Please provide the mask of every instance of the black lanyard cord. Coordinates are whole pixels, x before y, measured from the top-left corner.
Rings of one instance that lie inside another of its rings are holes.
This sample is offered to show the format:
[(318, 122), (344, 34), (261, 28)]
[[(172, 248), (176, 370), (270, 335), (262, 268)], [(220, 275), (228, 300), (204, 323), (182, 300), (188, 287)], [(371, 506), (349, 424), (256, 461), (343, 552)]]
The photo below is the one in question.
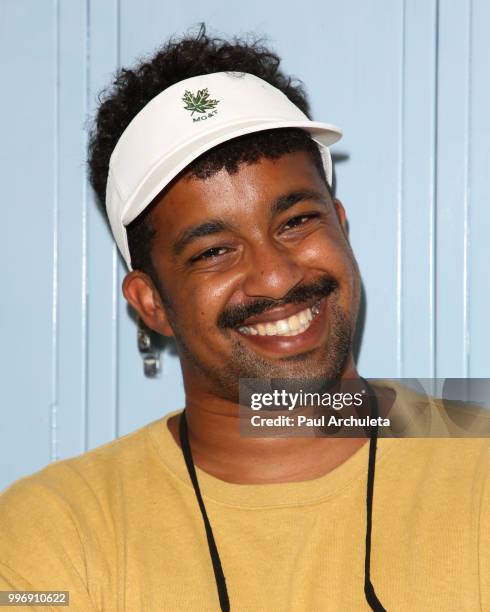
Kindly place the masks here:
[[(199, 486), (189, 441), (185, 408), (180, 417), (179, 432), (180, 443), (186, 465), (195, 493), (204, 523), (208, 545), (213, 567), (220, 604), (222, 612), (230, 612), (230, 603), (224, 575), (218, 551)], [(377, 439), (378, 430), (377, 425), (370, 426), (370, 436), (366, 504), (367, 515), (365, 549), (365, 583), (364, 588), (366, 600), (374, 612), (386, 612), (375, 593), (370, 577), (371, 539), (373, 498)], [(362, 379), (369, 391), (369, 395), (372, 400), (373, 407), (371, 417), (377, 419), (378, 415), (378, 407), (376, 395), (366, 380)]]
[(230, 603), (224, 574), (222, 568), (221, 562), (215, 541), (202, 496), (200, 490), (188, 437), (188, 431), (186, 415), (184, 410), (181, 415), (179, 427), (179, 431), (180, 443), (189, 475), (192, 483), (202, 516), (204, 524), (217, 587), (220, 604), (222, 612), (230, 612)]
[[(378, 430), (377, 424), (370, 426), (370, 435), (366, 502), (366, 527), (365, 550), (365, 583), (364, 587), (365, 595), (367, 601), (374, 612), (386, 612), (375, 592), (372, 584), (370, 575), (371, 555), (371, 543), (372, 521), (376, 456)], [(371, 417), (377, 420), (378, 416), (378, 404), (376, 395), (367, 381), (362, 379), (369, 392), (370, 402), (373, 408), (369, 412)]]

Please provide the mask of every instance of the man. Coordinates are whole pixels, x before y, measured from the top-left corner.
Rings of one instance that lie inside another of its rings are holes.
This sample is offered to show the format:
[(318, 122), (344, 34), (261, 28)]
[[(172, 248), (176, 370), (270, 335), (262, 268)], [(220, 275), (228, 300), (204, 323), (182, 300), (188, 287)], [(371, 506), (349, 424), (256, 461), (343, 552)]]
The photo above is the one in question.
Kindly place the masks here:
[[(360, 273), (348, 242), (345, 208), (332, 194), (329, 146), (342, 135), (336, 127), (310, 121), (304, 93), (278, 70), (279, 58), (260, 46), (210, 39), (202, 29), (197, 36), (169, 42), (157, 55), (133, 70), (122, 70), (101, 105), (90, 145), (90, 173), (95, 191), (106, 206), (111, 229), (129, 269), (122, 288), (127, 300), (149, 328), (175, 339), (181, 363), (186, 396), (185, 412), (176, 412), (118, 440), (73, 459), (58, 462), (8, 488), (0, 502), (0, 587), (5, 590), (68, 590), (73, 610), (296, 610), (490, 610), (488, 511), (490, 507), (488, 439), (376, 439), (376, 429), (367, 437), (253, 437), (240, 434), (239, 380), (244, 379), (327, 380), (370, 387), (358, 374), (351, 351), (360, 297)], [(417, 400), (408, 390), (376, 387), (369, 414), (392, 415)]]

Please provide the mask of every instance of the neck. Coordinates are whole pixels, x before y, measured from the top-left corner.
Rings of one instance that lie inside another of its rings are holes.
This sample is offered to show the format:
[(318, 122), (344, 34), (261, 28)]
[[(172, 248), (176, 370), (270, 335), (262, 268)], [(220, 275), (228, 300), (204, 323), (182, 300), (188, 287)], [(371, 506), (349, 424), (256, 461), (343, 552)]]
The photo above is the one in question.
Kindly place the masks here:
[[(189, 438), (195, 465), (210, 474), (224, 481), (241, 484), (260, 484), (293, 482), (317, 478), (336, 468), (345, 461), (367, 442), (367, 438), (288, 437), (276, 438), (259, 438), (245, 437), (240, 434), (240, 410), (239, 405), (218, 397), (201, 392), (187, 392), (186, 410)], [(169, 428), (177, 444), (179, 444), (179, 423), (180, 415), (176, 415), (168, 421)], [(355, 369), (346, 372), (344, 377), (351, 379), (359, 378)]]

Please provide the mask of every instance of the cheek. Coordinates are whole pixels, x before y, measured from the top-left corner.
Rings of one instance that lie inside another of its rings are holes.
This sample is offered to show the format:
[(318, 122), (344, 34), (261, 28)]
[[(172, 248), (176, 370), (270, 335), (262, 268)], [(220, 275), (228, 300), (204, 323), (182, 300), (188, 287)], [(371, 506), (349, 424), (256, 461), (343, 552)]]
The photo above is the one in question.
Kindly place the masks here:
[(316, 268), (325, 272), (330, 272), (337, 277), (339, 281), (347, 280), (355, 274), (355, 264), (350, 250), (343, 237), (330, 235), (326, 230), (322, 232), (317, 232), (313, 235), (307, 241), (303, 242), (298, 252), (298, 256), (302, 264), (309, 267)]
[(346, 311), (350, 310), (357, 311), (360, 298), (360, 276), (358, 266), (351, 249), (343, 236), (332, 236), (326, 231), (320, 234), (320, 232), (310, 240), (303, 244), (299, 255), (303, 266), (314, 269), (318, 272), (332, 274), (338, 281), (342, 290), (339, 299), (341, 307)]
[(217, 320), (227, 302), (227, 285), (211, 282), (203, 277), (199, 282), (189, 282), (185, 280), (181, 280), (178, 290), (178, 297), (176, 301), (177, 321), (180, 333), (188, 337), (190, 342), (196, 342), (202, 337), (217, 332), (216, 325)]

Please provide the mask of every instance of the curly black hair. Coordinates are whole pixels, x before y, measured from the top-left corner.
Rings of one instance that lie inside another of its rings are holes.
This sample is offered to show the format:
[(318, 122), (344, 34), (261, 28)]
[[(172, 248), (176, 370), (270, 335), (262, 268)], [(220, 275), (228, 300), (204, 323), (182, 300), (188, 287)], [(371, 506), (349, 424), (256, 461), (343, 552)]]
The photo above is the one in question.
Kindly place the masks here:
[[(106, 217), (105, 195), (110, 156), (123, 132), (133, 118), (151, 99), (170, 86), (185, 79), (204, 74), (225, 71), (248, 72), (268, 82), (280, 90), (310, 118), (310, 112), (308, 102), (301, 82), (286, 76), (279, 70), (280, 58), (263, 44), (260, 39), (246, 40), (235, 38), (229, 41), (207, 35), (205, 25), (201, 24), (197, 32), (180, 38), (171, 38), (154, 56), (131, 69), (123, 68), (118, 71), (112, 84), (99, 97), (100, 103), (90, 135), (88, 160), (90, 181), (98, 199), (98, 203)], [(193, 161), (181, 174), (206, 179), (225, 167), (230, 174), (236, 172), (241, 163), (253, 163), (262, 158), (276, 159), (287, 153), (299, 151), (307, 151), (328, 187), (321, 156), (318, 146), (306, 131), (295, 128), (282, 128), (245, 135), (220, 144)], [(147, 273), (158, 288), (162, 288), (151, 260), (151, 244), (155, 233), (151, 221), (151, 214), (154, 204), (161, 198), (161, 193), (127, 228), (132, 267)]]

